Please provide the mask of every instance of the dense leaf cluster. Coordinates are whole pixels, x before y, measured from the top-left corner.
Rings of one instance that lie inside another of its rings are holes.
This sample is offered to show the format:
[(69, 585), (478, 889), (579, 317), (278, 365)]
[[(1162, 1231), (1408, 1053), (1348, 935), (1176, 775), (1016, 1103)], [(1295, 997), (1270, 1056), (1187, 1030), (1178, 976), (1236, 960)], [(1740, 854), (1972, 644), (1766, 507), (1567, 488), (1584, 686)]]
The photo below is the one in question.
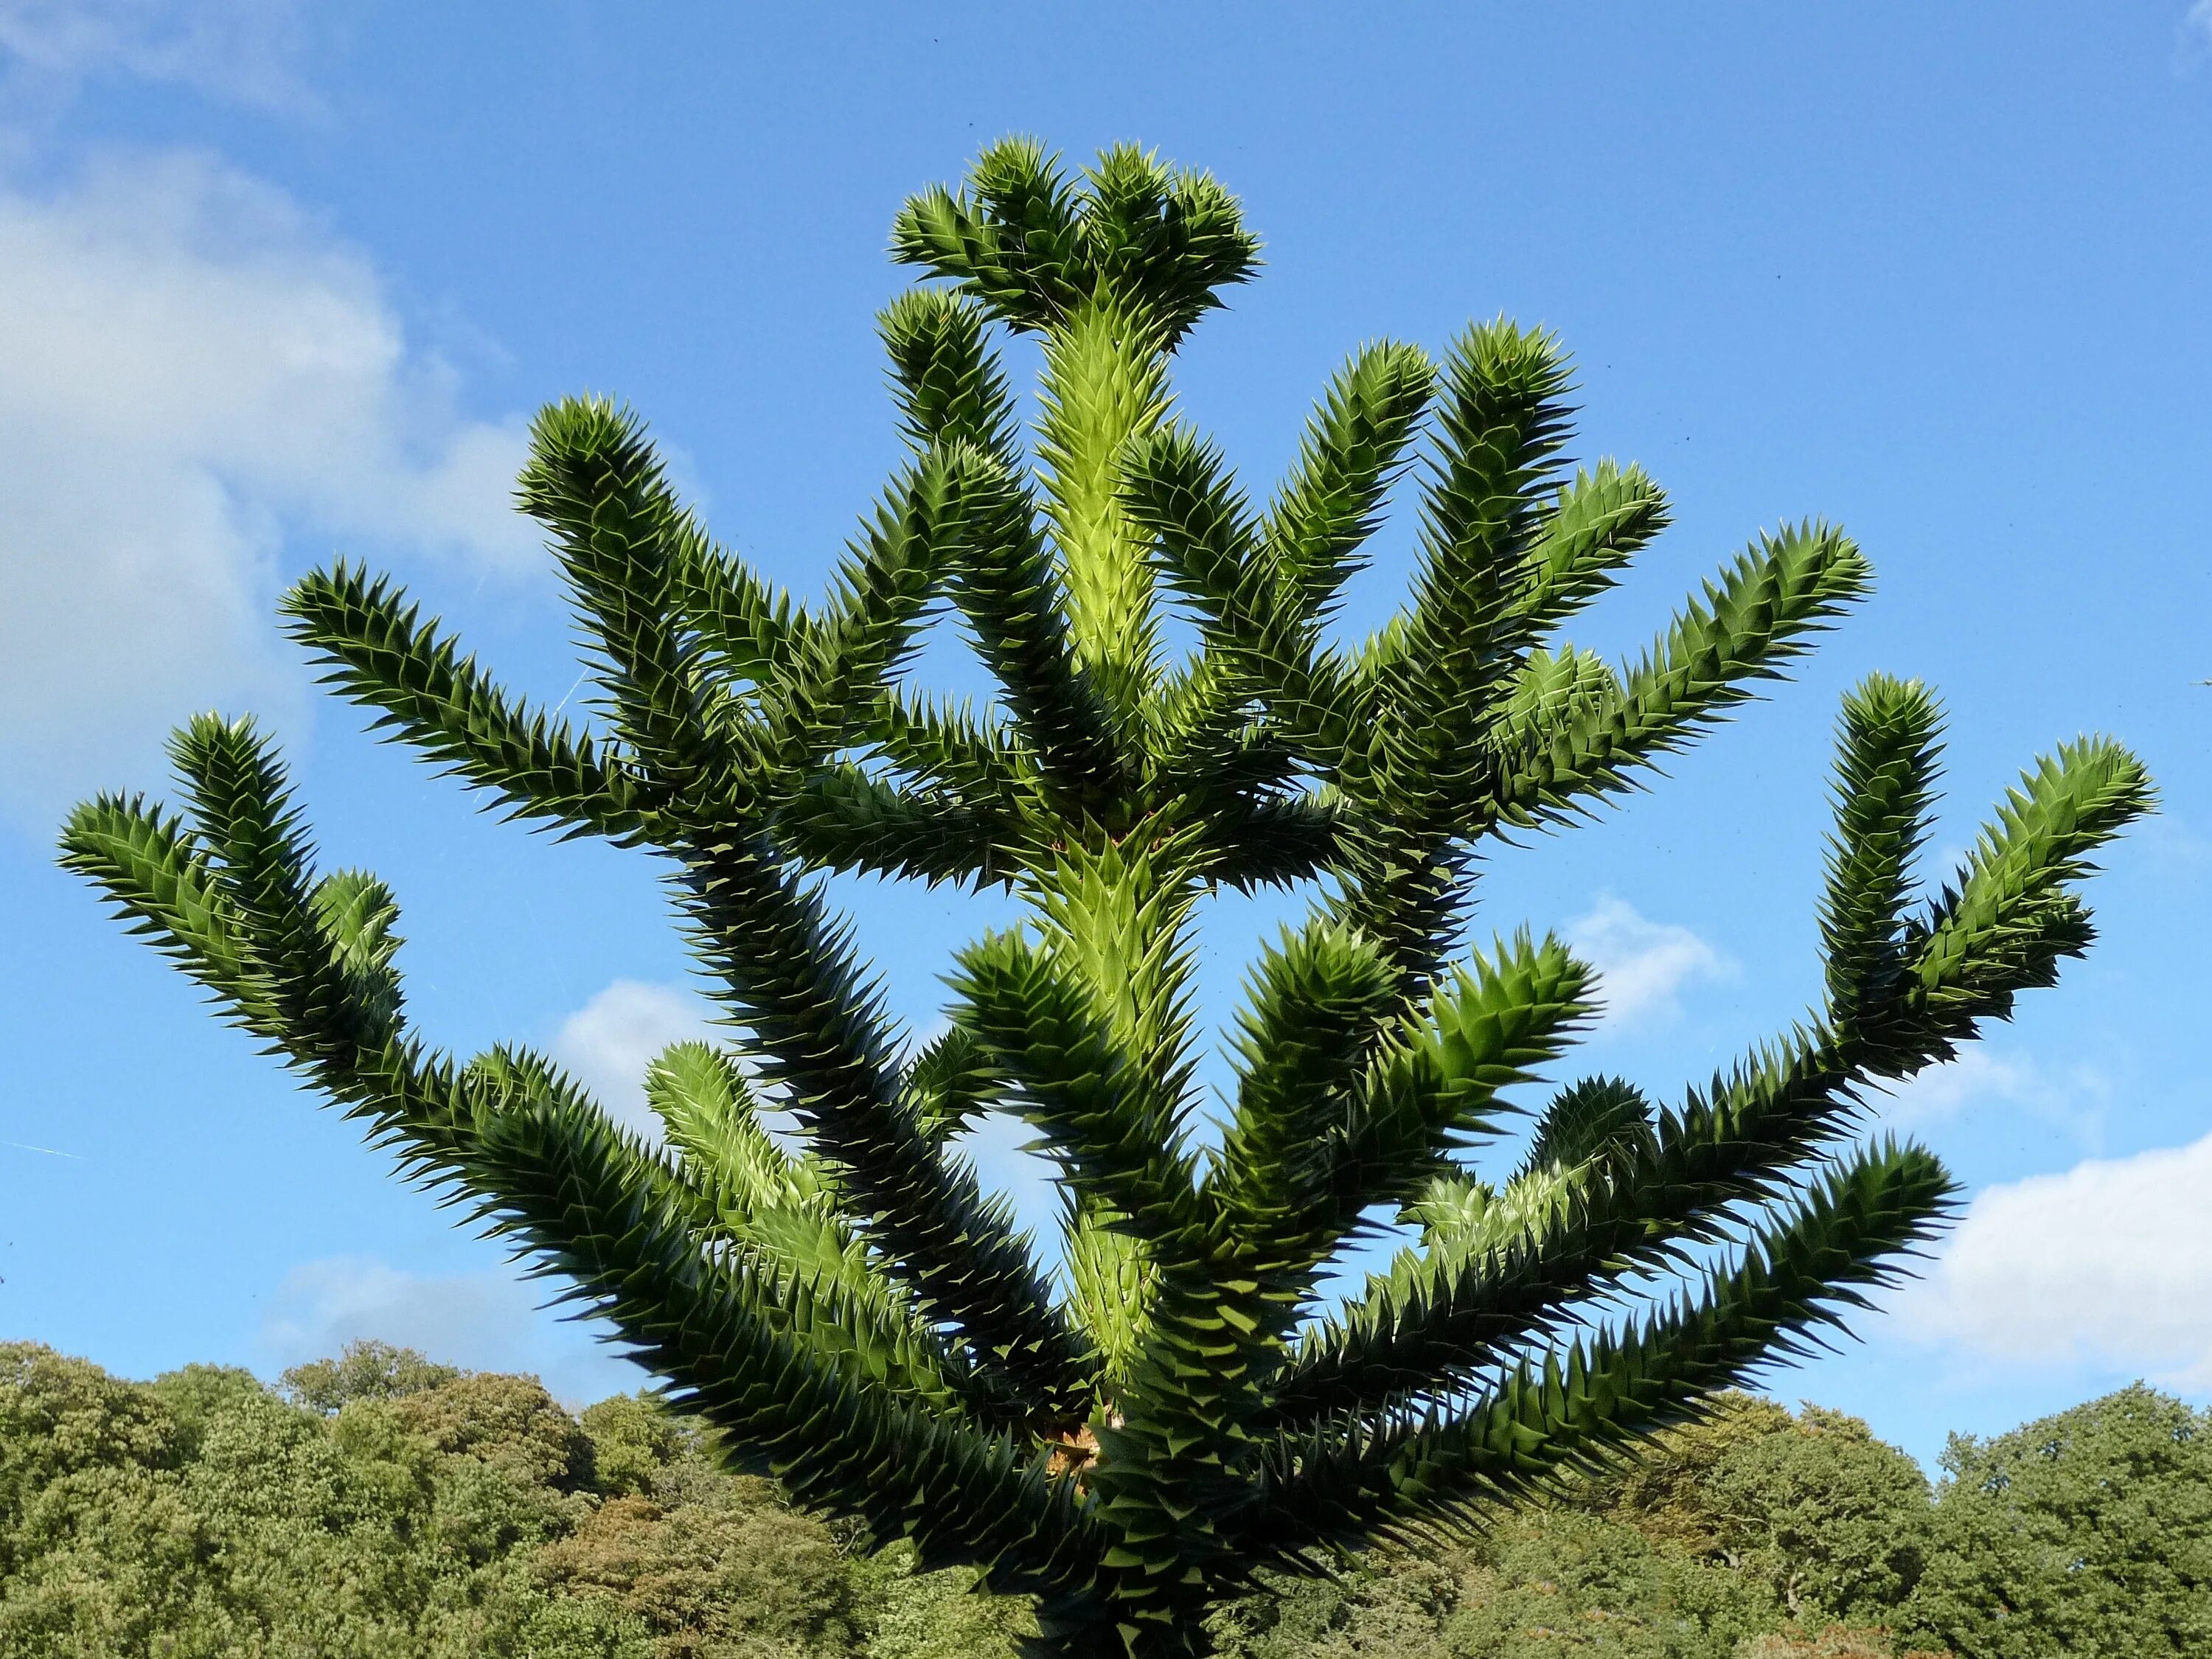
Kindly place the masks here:
[(376, 1344), (290, 1373), (280, 1394), (238, 1369), (194, 1366), (137, 1385), (32, 1344), (0, 1344), (0, 1650), (14, 1659), (896, 1659), (1005, 1654), (1020, 1605), (963, 1595), (973, 1573), (914, 1577), (909, 1552), (866, 1559), (845, 1537), (791, 1510), (767, 1482), (725, 1472), (696, 1425), (637, 1397), (606, 1400), (573, 1419), (531, 1377), (459, 1372)]
[(1249, 1659), (1553, 1659), (1563, 1653), (1626, 1659), (2113, 1659), (2201, 1654), (2212, 1644), (2212, 1416), (2138, 1385), (1984, 1442), (1954, 1437), (1933, 1491), (1917, 1466), (1850, 1417), (1810, 1406), (1795, 1416), (1771, 1401), (1730, 1395), (1698, 1425), (1664, 1434), (1635, 1460), (1570, 1484), (1553, 1503), (1523, 1508), (1471, 1546), (1429, 1556), (1378, 1553), (1341, 1577), (1295, 1584), (1218, 1616), (1220, 1649)]
[[(1666, 1424), (1838, 1316), (1942, 1220), (1952, 1185), (1924, 1149), (1860, 1142), (1863, 1091), (1944, 1059), (2089, 940), (2075, 886), (2096, 849), (2150, 804), (2142, 769), (2112, 742), (2077, 741), (2032, 767), (1947, 886), (1922, 893), (1941, 720), (1918, 684), (1875, 676), (1844, 701), (1821, 926), (1826, 994), (1798, 1029), (1668, 1107), (1601, 1077), (1561, 1089), (1517, 1165), (1480, 1164), (1519, 1090), (1554, 1070), (1601, 990), (1555, 938), (1465, 947), (1479, 851), (1504, 833), (1567, 823), (1637, 781), (1775, 675), (1869, 587), (1867, 561), (1836, 528), (1806, 523), (1757, 537), (1625, 664), (1574, 647), (1561, 631), (1667, 524), (1664, 498), (1638, 468), (1571, 462), (1570, 368), (1553, 338), (1502, 320), (1468, 329), (1438, 356), (1398, 341), (1362, 348), (1324, 392), (1282, 485), (1260, 504), (1172, 403), (1173, 355), (1192, 325), (1255, 270), (1258, 245), (1218, 184), (1121, 148), (1075, 177), (1032, 143), (1008, 143), (899, 216), (892, 250), (927, 279), (881, 318), (908, 456), (809, 604), (773, 591), (679, 501), (638, 418), (606, 401), (564, 401), (540, 415), (519, 499), (544, 527), (589, 654), (597, 725), (526, 706), (388, 582), (343, 564), (299, 582), (285, 611), (334, 685), (427, 757), (517, 817), (655, 853), (733, 1037), (663, 1055), (647, 1080), (665, 1143), (624, 1132), (543, 1055), (502, 1047), (462, 1062), (425, 1046), (404, 1011), (394, 896), (368, 873), (320, 870), (277, 757), (251, 723), (204, 716), (178, 736), (182, 810), (106, 796), (73, 817), (64, 854), (259, 1042), (609, 1318), (748, 1469), (777, 1475), (801, 1501), (1035, 1600), (1047, 1639), (1083, 1651), (1195, 1652), (1208, 1609), (1275, 1571), (1378, 1542), (1442, 1536)], [(829, 870), (1008, 888), (1029, 919), (959, 955), (943, 1036), (908, 1043), (815, 877)], [(1218, 887), (1301, 889), (1313, 903), (1252, 970), (1218, 1144), (1197, 1133), (1196, 909)], [(984, 1111), (1022, 1119), (1060, 1173), (1066, 1237), (1040, 1254), (959, 1152), (953, 1132)], [(1409, 479), (1419, 534), (1408, 602), (1364, 642), (1340, 637), (1336, 605), (1397, 485)], [(981, 708), (921, 694), (902, 670), (935, 615), (957, 617), (997, 690)], [(1317, 1289), (1381, 1216), (1420, 1238), (1330, 1317)], [(994, 328), (1036, 336), (1043, 378), (1030, 442), (994, 351)], [(770, 1108), (798, 1125), (795, 1148), (761, 1129)]]
[[(907, 1545), (884, 1553), (795, 1510), (767, 1483), (721, 1468), (696, 1423), (636, 1396), (605, 1401), (572, 1419), (531, 1378), (461, 1373), (377, 1344), (291, 1372), (276, 1392), (240, 1371), (196, 1366), (139, 1386), (27, 1344), (0, 1347), (0, 1650), (23, 1659), (201, 1659), (310, 1655), (329, 1659), (1007, 1659), (1031, 1621), (1019, 1600), (973, 1594), (970, 1571), (916, 1575)], [(1847, 1416), (1730, 1395), (1704, 1419), (1442, 1552), (1379, 1551), (1326, 1579), (1278, 1579), (1212, 1615), (1209, 1635), (1233, 1659), (1895, 1659), (1915, 1653), (1966, 1659), (2154, 1659), (2205, 1652), (2212, 1610), (2212, 1417), (2138, 1387), (1986, 1442), (1955, 1440), (1934, 1492), (1916, 1465)]]

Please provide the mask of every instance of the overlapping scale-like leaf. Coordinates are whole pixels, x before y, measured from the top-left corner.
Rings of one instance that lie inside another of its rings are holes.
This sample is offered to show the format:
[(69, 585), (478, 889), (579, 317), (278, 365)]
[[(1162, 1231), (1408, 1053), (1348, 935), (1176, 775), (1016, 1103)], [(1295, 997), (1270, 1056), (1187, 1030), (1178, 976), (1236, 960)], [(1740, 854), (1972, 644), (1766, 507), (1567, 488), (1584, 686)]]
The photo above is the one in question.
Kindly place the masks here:
[(1924, 1240), (1948, 1212), (1955, 1188), (1933, 1155), (1914, 1147), (1882, 1146), (1824, 1175), (1779, 1218), (1762, 1228), (1735, 1263), (1715, 1268), (1671, 1308), (1608, 1334), (1521, 1361), (1464, 1407), (1419, 1409), (1285, 1434), (1266, 1451), (1263, 1478), (1268, 1501), (1253, 1505), (1250, 1547), (1282, 1559), (1314, 1548), (1419, 1532), (1423, 1524), (1448, 1522), (1486, 1501), (1509, 1500), (1692, 1412), (1705, 1394), (1740, 1382), (1758, 1365), (1796, 1351), (1870, 1287), (1893, 1279), (1900, 1256)]
[(979, 654), (999, 683), (1020, 738), (1048, 781), (1076, 812), (1103, 807), (1128, 770), (1109, 709), (1091, 672), (1079, 664), (1066, 591), (1028, 490), (1002, 463), (978, 466), (969, 485), (967, 536), (952, 572), (952, 591)]
[(830, 921), (818, 892), (803, 884), (769, 849), (749, 840), (696, 846), (685, 855), (682, 895), (696, 931), (696, 948), (752, 1036), (762, 1073), (817, 1152), (835, 1168), (845, 1205), (863, 1224), (887, 1270), (908, 1282), (933, 1316), (956, 1323), (981, 1358), (1003, 1367), (1053, 1411), (1081, 1388), (1076, 1349), (1003, 1202), (985, 1196), (971, 1168), (926, 1133), (900, 1092), (891, 1041), (878, 990), (860, 975), (844, 933)]
[(1401, 1006), (1397, 978), (1371, 943), (1318, 920), (1263, 953), (1238, 1022), (1237, 1105), (1209, 1187), (1240, 1231), (1290, 1249), (1326, 1219), (1345, 1138), (1352, 1126), (1354, 1090)]
[(1124, 447), (1156, 430), (1168, 416), (1169, 397), (1161, 340), (1152, 320), (1111, 298), (1083, 304), (1047, 335), (1036, 445), (1044, 505), (1075, 662), (1102, 701), (1124, 753), (1138, 749), (1160, 670), (1161, 625), (1153, 595), (1152, 568), (1145, 539), (1121, 506), (1121, 493)]
[(1553, 937), (1534, 940), (1525, 931), (1452, 974), (1433, 995), (1425, 1016), (1375, 1068), (1345, 1139), (1346, 1170), (1360, 1172), (1364, 1201), (1403, 1202), (1437, 1158), (1473, 1144), (1494, 1131), (1500, 1093), (1529, 1079), (1560, 1053), (1590, 1013), (1589, 969)]
[(1430, 775), (1459, 763), (1519, 640), (1500, 628), (1517, 592), (1528, 540), (1537, 523), (1551, 468), (1567, 436), (1569, 377), (1565, 356), (1553, 337), (1501, 320), (1467, 330), (1452, 345), (1442, 373), (1434, 449), (1423, 482), (1420, 549), (1411, 603), (1400, 626), (1384, 630), (1364, 655), (1364, 700), (1404, 750), (1375, 774), (1374, 787), (1409, 803), (1425, 795), (1455, 795), (1450, 777)]
[(1669, 519), (1664, 495), (1641, 468), (1602, 461), (1565, 484), (1539, 517), (1515, 575), (1514, 590), (1504, 607), (1504, 635), (1518, 645), (1534, 644), (1612, 585), (1620, 571), (1665, 527)]
[(1279, 581), (1300, 617), (1318, 620), (1330, 611), (1345, 580), (1365, 563), (1367, 543), (1379, 524), (1389, 489), (1397, 477), (1436, 386), (1437, 369), (1419, 347), (1387, 341), (1364, 347), (1332, 380), (1306, 430), (1297, 461), (1267, 517), (1262, 533)]
[(1316, 620), (1281, 579), (1281, 567), (1227, 476), (1219, 453), (1185, 427), (1171, 426), (1130, 444), (1122, 461), (1122, 506), (1146, 536), (1172, 586), (1198, 608), (1208, 665), (1215, 677), (1203, 700), (1179, 724), (1200, 730), (1218, 709), (1232, 709), (1255, 699), (1265, 708), (1293, 753), (1332, 766), (1346, 742), (1342, 687), (1333, 661), (1320, 652)]
[(2059, 957), (2079, 954), (2088, 939), (2086, 915), (2069, 886), (2091, 872), (2090, 855), (2123, 827), (2152, 808), (2154, 795), (2141, 761), (2109, 738), (2087, 738), (2062, 745), (2055, 756), (2039, 759), (1999, 805), (1957, 878), (1909, 942), (1910, 969), (1923, 1006), (1940, 1021), (2005, 1015), (2017, 990), (2048, 983)]
[(1833, 789), (1838, 823), (1828, 848), (1826, 882), (1820, 921), (1831, 1017), (1843, 1021), (1862, 1017), (1893, 994), (1903, 967), (1904, 935), (1913, 883), (1912, 862), (1931, 830), (1940, 732), (1940, 712), (1932, 696), (1918, 683), (1876, 675), (1862, 683), (1844, 699)]
[(1498, 734), (1508, 740), (1494, 780), (1496, 810), (1510, 819), (1557, 816), (1587, 793), (1616, 791), (1627, 786), (1633, 771), (1679, 748), (1809, 646), (1809, 638), (1869, 589), (1869, 568), (1854, 544), (1831, 527), (1808, 525), (1760, 539), (1683, 611), (1644, 658), (1618, 678), (1618, 689), (1601, 696), (1588, 674), (1577, 673), (1572, 695), (1552, 700), (1543, 718), (1509, 723)]
[(1194, 1178), (1189, 1157), (1179, 1147), (1178, 1101), (1162, 1089), (1126, 1045), (1089, 983), (1056, 951), (1038, 948), (1018, 933), (994, 934), (964, 951), (954, 981), (959, 1028), (987, 1052), (1012, 1085), (1008, 1106), (1038, 1130), (1071, 1188), (1098, 1197), (1117, 1215), (1152, 1236), (1188, 1227), (1194, 1218)]
[(651, 800), (640, 779), (623, 764), (618, 752), (506, 693), (392, 585), (343, 562), (330, 571), (312, 573), (295, 585), (283, 602), (291, 634), (328, 667), (323, 681), (348, 698), (379, 711), (378, 725), (475, 787), (484, 789), (518, 817), (543, 818), (577, 831), (629, 842), (641, 836)]

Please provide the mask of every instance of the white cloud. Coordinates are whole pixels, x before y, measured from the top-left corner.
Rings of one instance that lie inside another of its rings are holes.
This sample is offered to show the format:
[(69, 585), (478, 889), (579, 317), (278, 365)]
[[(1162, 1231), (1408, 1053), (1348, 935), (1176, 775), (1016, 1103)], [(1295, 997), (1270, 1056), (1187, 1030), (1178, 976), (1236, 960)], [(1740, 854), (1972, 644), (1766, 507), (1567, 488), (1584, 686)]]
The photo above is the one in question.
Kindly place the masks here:
[(1898, 1311), (1907, 1333), (2000, 1360), (2083, 1363), (2197, 1389), (2212, 1385), (2212, 1134), (2185, 1147), (2147, 1152), (2123, 1159), (2086, 1161), (2065, 1171), (1988, 1188), (1975, 1198), (1926, 1279), (1900, 1293)]
[(1603, 1024), (1619, 1025), (1675, 1018), (1680, 1014), (1680, 994), (1692, 983), (1734, 977), (1737, 970), (1734, 963), (1694, 932), (1682, 926), (1650, 921), (1626, 901), (1610, 894), (1601, 894), (1591, 910), (1569, 925), (1566, 940), (1575, 953), (1597, 971)]
[(1930, 1067), (1891, 1089), (1878, 1114), (1884, 1126), (1908, 1133), (1982, 1109), (1997, 1107), (2016, 1111), (2069, 1133), (2086, 1152), (2100, 1148), (2110, 1082), (2093, 1066), (2077, 1066), (2057, 1072), (2028, 1055), (2004, 1054), (1978, 1044), (1963, 1048), (1956, 1060)]
[(712, 1008), (700, 995), (683, 988), (618, 979), (563, 1022), (553, 1044), (553, 1054), (617, 1120), (657, 1138), (660, 1124), (644, 1100), (643, 1077), (648, 1064), (672, 1042), (711, 1036)]
[(454, 413), (451, 374), (410, 349), (367, 259), (319, 229), (280, 193), (203, 157), (144, 155), (107, 158), (57, 193), (0, 191), (0, 803), (41, 816), (88, 788), (137, 775), (179, 717), (219, 702), (289, 712), (301, 679), (272, 618), (278, 556), (289, 532), (452, 551), (496, 568), (526, 568), (533, 541), (507, 501), (524, 445), (520, 425), (471, 422)]
[(2198, 36), (2202, 45), (2212, 46), (2212, 0), (2196, 0), (2185, 15), (2185, 27)]
[(0, 54), (19, 77), (27, 74), (64, 93), (86, 76), (112, 73), (178, 85), (265, 107), (298, 111), (313, 106), (295, 68), (307, 21), (299, 0), (0, 0)]
[(338, 1353), (349, 1340), (377, 1340), (416, 1349), (434, 1359), (467, 1369), (534, 1373), (562, 1401), (577, 1404), (638, 1389), (645, 1379), (641, 1370), (591, 1340), (608, 1328), (595, 1322), (567, 1322), (542, 1308), (555, 1289), (555, 1281), (526, 1281), (510, 1269), (428, 1276), (404, 1272), (374, 1258), (348, 1256), (311, 1261), (289, 1271), (271, 1298), (257, 1339), (258, 1355), (266, 1372)]

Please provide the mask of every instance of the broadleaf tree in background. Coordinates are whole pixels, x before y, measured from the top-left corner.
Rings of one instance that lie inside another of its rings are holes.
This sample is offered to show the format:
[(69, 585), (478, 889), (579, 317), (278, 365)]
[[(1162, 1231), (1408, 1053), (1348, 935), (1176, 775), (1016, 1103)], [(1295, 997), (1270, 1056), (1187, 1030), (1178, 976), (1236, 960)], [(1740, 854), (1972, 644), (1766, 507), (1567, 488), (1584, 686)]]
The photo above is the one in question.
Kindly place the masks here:
[[(1667, 521), (1659, 489), (1634, 466), (1567, 466), (1569, 368), (1553, 338), (1502, 321), (1469, 328), (1437, 359), (1397, 342), (1362, 348), (1324, 392), (1286, 482), (1259, 507), (1171, 404), (1169, 372), (1187, 331), (1256, 268), (1256, 243), (1219, 185), (1125, 147), (1075, 176), (1031, 143), (1006, 142), (900, 214), (893, 252), (929, 277), (881, 318), (909, 458), (866, 517), (821, 599), (794, 602), (714, 542), (675, 495), (638, 419), (609, 402), (564, 401), (538, 417), (520, 501), (544, 526), (592, 653), (601, 722), (589, 732), (516, 700), (388, 582), (345, 565), (301, 580), (285, 601), (294, 633), (394, 734), (517, 817), (659, 854), (731, 1039), (672, 1048), (647, 1079), (665, 1144), (628, 1133), (544, 1056), (506, 1047), (461, 1061), (424, 1046), (403, 1010), (394, 896), (364, 872), (320, 873), (274, 750), (249, 722), (201, 717), (175, 740), (184, 809), (106, 796), (74, 815), (64, 854), (244, 1026), (434, 1187), (555, 1273), (723, 1437), (730, 1456), (828, 1511), (1033, 1599), (1049, 1648), (1176, 1655), (1203, 1647), (1203, 1613), (1268, 1569), (1468, 1524), (1656, 1429), (1836, 1319), (1942, 1221), (1954, 1188), (1928, 1151), (1863, 1138), (1863, 1091), (1944, 1059), (2091, 937), (2075, 887), (2092, 853), (2150, 802), (2138, 763), (2107, 740), (2072, 743), (2028, 771), (1948, 885), (1922, 896), (1913, 871), (1931, 819), (1940, 714), (1919, 684), (1875, 677), (1845, 700), (1824, 908), (1825, 1007), (1668, 1109), (1604, 1077), (1563, 1088), (1513, 1168), (1476, 1173), (1516, 1088), (1555, 1068), (1594, 1005), (1591, 973), (1551, 937), (1465, 945), (1477, 850), (1487, 837), (1571, 823), (1716, 722), (1868, 589), (1868, 564), (1838, 531), (1808, 524), (1761, 537), (1620, 668), (1557, 637)], [(1009, 890), (1028, 920), (960, 953), (944, 1035), (908, 1042), (819, 885), (833, 870)], [(1193, 926), (1221, 885), (1307, 890), (1312, 908), (1251, 969), (1218, 1145), (1200, 1139)], [(957, 1133), (988, 1112), (1021, 1119), (1058, 1166), (1065, 1247), (1042, 1255), (957, 1150)], [(1407, 606), (1363, 645), (1340, 641), (1333, 613), (1397, 482), (1410, 470), (1420, 500), (1418, 564)], [(983, 708), (918, 693), (902, 672), (921, 628), (949, 605), (1000, 689)], [(1418, 1237), (1340, 1310), (1322, 1311), (1324, 1276), (1393, 1213)], [(1030, 444), (989, 339), (999, 327), (1041, 339), (1042, 392)], [(1195, 649), (1170, 653), (1170, 613), (1194, 623)], [(772, 1109), (797, 1124), (795, 1146), (764, 1132)]]

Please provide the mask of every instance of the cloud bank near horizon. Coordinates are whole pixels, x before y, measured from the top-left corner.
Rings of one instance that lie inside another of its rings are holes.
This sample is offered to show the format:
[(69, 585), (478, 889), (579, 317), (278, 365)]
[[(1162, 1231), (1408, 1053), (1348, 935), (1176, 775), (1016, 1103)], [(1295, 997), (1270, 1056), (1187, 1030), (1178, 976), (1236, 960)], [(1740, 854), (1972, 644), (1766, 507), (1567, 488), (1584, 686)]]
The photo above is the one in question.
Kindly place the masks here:
[(2147, 1150), (2127, 1158), (2087, 1159), (2066, 1170), (1986, 1188), (1975, 1196), (1926, 1275), (1899, 1295), (1895, 1308), (1905, 1334), (1920, 1342), (2002, 1362), (2081, 1367), (2142, 1376), (2162, 1386), (2197, 1392), (2212, 1389), (2212, 1133), (2185, 1146)]

